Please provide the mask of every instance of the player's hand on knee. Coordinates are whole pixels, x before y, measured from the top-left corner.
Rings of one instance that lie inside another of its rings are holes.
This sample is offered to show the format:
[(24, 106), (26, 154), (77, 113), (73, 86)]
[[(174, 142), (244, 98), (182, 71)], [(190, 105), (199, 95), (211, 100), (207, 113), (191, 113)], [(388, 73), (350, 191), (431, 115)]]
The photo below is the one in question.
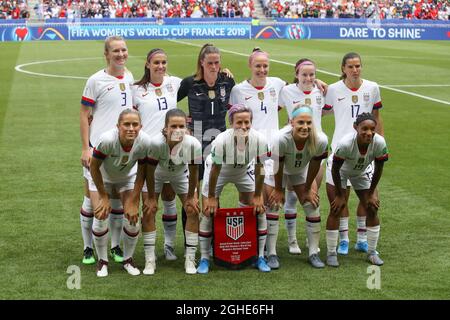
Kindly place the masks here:
[(280, 190), (274, 189), (271, 193), (269, 197), (269, 206), (278, 210), (279, 206), (280, 208), (284, 202), (284, 194), (283, 190)]

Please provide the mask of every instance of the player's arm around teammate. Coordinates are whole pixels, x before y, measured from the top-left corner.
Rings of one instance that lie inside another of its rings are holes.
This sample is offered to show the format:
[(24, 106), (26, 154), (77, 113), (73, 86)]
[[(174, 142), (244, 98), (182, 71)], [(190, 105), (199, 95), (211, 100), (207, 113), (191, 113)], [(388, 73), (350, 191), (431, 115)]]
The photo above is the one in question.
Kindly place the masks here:
[[(111, 211), (110, 200), (113, 190), (117, 191), (127, 213), (123, 228), (124, 234), (124, 268), (130, 275), (139, 275), (140, 271), (134, 266), (132, 258), (138, 238), (140, 227), (137, 212), (130, 204), (133, 199), (133, 192), (135, 184), (137, 161), (140, 167), (145, 164), (145, 159), (150, 143), (150, 139), (145, 133), (140, 132), (141, 126), (139, 113), (132, 109), (126, 109), (119, 116), (117, 128), (106, 132), (100, 137), (99, 142), (94, 149), (90, 168), (91, 176), (89, 187), (95, 215), (92, 231), (99, 261), (97, 272), (97, 276), (104, 277), (108, 275), (108, 258), (107, 251), (109, 215)], [(142, 180), (142, 166), (139, 171), (141, 176), (138, 180)]]
[[(327, 264), (335, 267), (339, 266), (337, 259), (336, 250), (338, 233), (339, 217), (347, 206), (348, 201), (345, 193), (347, 179), (350, 180), (360, 201), (364, 213), (367, 217), (367, 223), (368, 253), (367, 258), (369, 262), (375, 265), (382, 265), (383, 263), (376, 250), (380, 231), (380, 224), (378, 216), (379, 203), (378, 194), (376, 189), (382, 174), (384, 162), (388, 160), (388, 153), (386, 143), (383, 137), (375, 132), (377, 123), (373, 114), (369, 113), (362, 113), (357, 118), (354, 124), (355, 133), (351, 133), (347, 135), (338, 143), (333, 161), (332, 174), (334, 183), (333, 194), (330, 200), (330, 213), (327, 222), (327, 243), (328, 251)], [(373, 173), (369, 166), (373, 162), (376, 164)]]

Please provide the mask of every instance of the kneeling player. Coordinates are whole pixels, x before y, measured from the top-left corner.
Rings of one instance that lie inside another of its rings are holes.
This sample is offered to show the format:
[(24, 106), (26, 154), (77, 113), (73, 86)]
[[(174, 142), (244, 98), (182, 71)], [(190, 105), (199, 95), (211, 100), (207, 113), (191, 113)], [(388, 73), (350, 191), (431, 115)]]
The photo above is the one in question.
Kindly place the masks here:
[(125, 217), (123, 230), (124, 242), (124, 258), (123, 265), (125, 270), (132, 275), (139, 275), (140, 271), (133, 264), (132, 258), (138, 238), (140, 227), (137, 211), (130, 210), (129, 204), (133, 195), (134, 183), (137, 173), (137, 162), (139, 161), (139, 171), (142, 176), (145, 172), (143, 168), (150, 143), (150, 137), (140, 130), (142, 126), (139, 114), (136, 110), (128, 109), (122, 111), (119, 117), (117, 128), (106, 132), (101, 136), (98, 145), (94, 147), (90, 168), (92, 178), (89, 182), (89, 188), (94, 209), (94, 220), (92, 230), (94, 237), (94, 242), (99, 260), (97, 271), (97, 277), (106, 277), (108, 273), (108, 259), (107, 250), (109, 213), (111, 212), (110, 197), (114, 189), (118, 192), (125, 209)]
[[(388, 159), (388, 153), (386, 143), (383, 137), (375, 132), (377, 124), (375, 117), (370, 113), (362, 113), (357, 118), (354, 124), (355, 133), (349, 133), (339, 141), (333, 158), (332, 175), (334, 184), (333, 195), (330, 199), (330, 212), (327, 222), (327, 264), (334, 267), (339, 267), (336, 251), (338, 236), (339, 218), (343, 210), (347, 207), (346, 193), (347, 179), (351, 182), (367, 216), (368, 261), (375, 265), (382, 265), (383, 263), (376, 250), (380, 229), (380, 223), (377, 213), (380, 205), (376, 188), (381, 177), (384, 164)], [(371, 165), (374, 160), (374, 168)]]
[[(313, 122), (313, 112), (311, 108), (305, 105), (297, 107), (292, 111), (290, 124), (281, 130), (274, 144), (273, 154), (278, 154), (279, 166), (274, 180), (266, 175), (265, 183), (267, 187), (271, 192), (268, 208), (273, 208), (277, 209), (281, 204), (284, 193), (284, 189), (287, 183), (292, 186), (305, 212), (306, 224), (306, 230), (309, 246), (309, 253), (308, 260), (313, 267), (318, 268), (322, 268), (325, 266), (319, 257), (318, 251), (320, 236), (320, 218), (318, 188), (315, 180), (321, 166), (321, 160), (327, 158), (327, 148), (328, 140), (326, 135), (321, 132), (316, 132)], [(278, 233), (277, 228), (273, 243), (267, 243), (269, 266), (271, 261), (279, 268), (279, 262), (276, 253), (276, 241)], [(272, 210), (271, 215), (278, 215), (277, 210)]]
[(195, 191), (198, 179), (198, 165), (201, 161), (202, 154), (200, 142), (194, 137), (186, 134), (187, 128), (186, 114), (181, 109), (171, 109), (165, 114), (165, 126), (162, 133), (152, 139), (148, 156), (147, 177), (148, 199), (148, 210), (144, 210), (143, 223), (144, 246), (146, 265), (143, 273), (149, 275), (154, 274), (156, 266), (155, 252), (156, 234), (155, 215), (156, 215), (158, 199), (164, 184), (167, 180), (180, 199), (187, 215), (185, 232), (186, 246), (185, 270), (187, 274), (196, 274), (195, 256), (198, 243), (198, 230), (200, 209)]
[[(229, 121), (232, 127), (224, 132), (219, 134), (213, 143), (211, 154), (207, 159), (205, 166), (204, 183), (202, 188), (203, 202), (203, 214), (200, 221), (200, 239), (201, 259), (197, 272), (203, 274), (208, 273), (212, 230), (212, 217), (218, 207), (219, 197), (226, 183), (234, 183), (239, 192), (239, 203), (241, 207), (254, 205), (254, 213), (258, 215), (258, 237), (259, 257), (256, 265), (259, 270), (265, 272), (271, 271), (264, 259), (264, 249), (267, 232), (267, 224), (262, 193), (264, 177), (261, 173), (264, 161), (268, 155), (268, 147), (266, 139), (259, 133), (251, 128), (252, 120), (252, 113), (250, 109), (241, 104), (234, 104), (229, 111)], [(252, 168), (252, 162), (254, 162), (254, 174)]]

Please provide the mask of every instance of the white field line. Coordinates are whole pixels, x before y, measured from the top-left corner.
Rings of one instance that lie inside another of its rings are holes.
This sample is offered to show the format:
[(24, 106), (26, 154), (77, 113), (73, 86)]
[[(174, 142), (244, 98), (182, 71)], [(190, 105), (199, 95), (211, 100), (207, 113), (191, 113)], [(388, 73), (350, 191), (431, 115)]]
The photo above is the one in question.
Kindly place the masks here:
[[(422, 95), (407, 91), (397, 89), (391, 86), (383, 85), (378, 85), (382, 88), (393, 91), (413, 96), (427, 100), (440, 103), (447, 105), (450, 105), (450, 102), (433, 98), (428, 96)], [(187, 45), (197, 47), (203, 47), (200, 45), (184, 41), (176, 40), (168, 40), (173, 42)], [(233, 51), (224, 49), (219, 49), (223, 52), (231, 53), (232, 54), (241, 56), (248, 57), (248, 54)], [(269, 59), (276, 63), (292, 66), (296, 66), (294, 64), (284, 61), (273, 59)], [(332, 75), (330, 76), (340, 77), (340, 75), (334, 73), (319, 69), (316, 70), (323, 74)]]

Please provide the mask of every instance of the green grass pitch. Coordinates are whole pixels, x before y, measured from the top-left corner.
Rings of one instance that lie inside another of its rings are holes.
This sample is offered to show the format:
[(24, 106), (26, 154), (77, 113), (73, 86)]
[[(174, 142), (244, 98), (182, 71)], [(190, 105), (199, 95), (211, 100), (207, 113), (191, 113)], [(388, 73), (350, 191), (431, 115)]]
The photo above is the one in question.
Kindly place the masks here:
[[(314, 270), (306, 262), (304, 215), (298, 214), (298, 236), (303, 252), (299, 257), (287, 254), (284, 220), (280, 220), (278, 251), (281, 258), (281, 269), (265, 275), (252, 268), (233, 272), (216, 266), (207, 276), (189, 276), (184, 273), (181, 225), (179, 218), (176, 252), (180, 259), (169, 263), (161, 257), (163, 240), (161, 219), (158, 215), (157, 273), (150, 277), (131, 277), (117, 264), (111, 263), (109, 277), (97, 280), (94, 266), (81, 265), (82, 243), (79, 219), (79, 210), (83, 194), (80, 162), (79, 115), (80, 99), (86, 78), (104, 66), (102, 57), (103, 43), (98, 41), (2, 43), (0, 66), (0, 152), (1, 156), (0, 255), (0, 299), (309, 299), (450, 299), (450, 216), (450, 147), (450, 43), (445, 41), (299, 41), (223, 40), (212, 42), (223, 49), (223, 66), (231, 68), (238, 82), (249, 76), (246, 57), (256, 45), (271, 53), (271, 59), (287, 63), (272, 62), (270, 74), (292, 82), (294, 64), (300, 57), (309, 57), (316, 61), (319, 69), (334, 74), (339, 74), (341, 57), (349, 51), (359, 52), (363, 59), (363, 77), (394, 88), (405, 92), (382, 88), (382, 115), (391, 158), (387, 163), (379, 186), (381, 201), (381, 236), (378, 249), (386, 264), (381, 269), (381, 290), (369, 290), (366, 284), (369, 276), (365, 256), (351, 249), (349, 256), (340, 258), (341, 268)], [(145, 56), (150, 49), (161, 46), (169, 53), (169, 73), (182, 77), (194, 73), (199, 46), (205, 41), (186, 41), (197, 46), (168, 41), (128, 41), (130, 56), (128, 65), (137, 80), (142, 75)], [(66, 283), (69, 276), (66, 271), (71, 264), (81, 267), (81, 290), (68, 290)], [(325, 223), (329, 207), (322, 183), (321, 194), (322, 235), (321, 240), (321, 257), (326, 258)], [(49, 62), (24, 66), (23, 70), (39, 73), (77, 77), (82, 79), (31, 75), (15, 71), (14, 66), (39, 61)], [(237, 197), (234, 188), (228, 188), (221, 201), (224, 206), (235, 206)], [(355, 194), (351, 195), (350, 241), (355, 242)], [(140, 239), (135, 256), (138, 266), (143, 267), (143, 247)], [(330, 138), (334, 124), (332, 117), (326, 117), (322, 124)], [(318, 77), (329, 84), (338, 80), (336, 76), (319, 72)], [(286, 122), (286, 113), (281, 111), (280, 123)], [(186, 100), (179, 105), (186, 109)]]

